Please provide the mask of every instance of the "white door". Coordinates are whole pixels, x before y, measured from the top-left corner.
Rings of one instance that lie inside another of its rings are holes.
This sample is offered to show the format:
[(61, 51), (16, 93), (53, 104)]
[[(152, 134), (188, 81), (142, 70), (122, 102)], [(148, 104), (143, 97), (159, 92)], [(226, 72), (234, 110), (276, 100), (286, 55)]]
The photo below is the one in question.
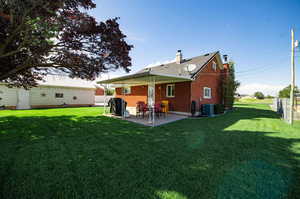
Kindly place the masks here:
[(18, 92), (18, 96), (17, 109), (30, 109), (29, 98), (29, 91), (24, 89), (19, 89)]

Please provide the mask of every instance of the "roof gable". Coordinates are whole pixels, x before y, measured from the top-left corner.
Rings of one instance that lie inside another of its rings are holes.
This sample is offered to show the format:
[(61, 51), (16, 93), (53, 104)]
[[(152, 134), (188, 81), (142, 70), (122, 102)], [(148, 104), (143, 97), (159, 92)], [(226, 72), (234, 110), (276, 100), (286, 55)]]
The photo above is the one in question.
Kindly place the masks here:
[[(145, 68), (137, 72), (138, 73), (142, 73), (150, 71), (156, 73), (170, 75), (186, 77), (192, 78), (193, 77), (214, 57), (217, 55), (220, 57), (218, 50), (217, 52), (209, 53), (199, 56), (188, 59), (184, 59), (180, 65), (175, 62), (147, 68)], [(187, 71), (186, 69), (188, 65), (190, 65), (191, 64), (195, 65), (193, 70), (191, 71)]]

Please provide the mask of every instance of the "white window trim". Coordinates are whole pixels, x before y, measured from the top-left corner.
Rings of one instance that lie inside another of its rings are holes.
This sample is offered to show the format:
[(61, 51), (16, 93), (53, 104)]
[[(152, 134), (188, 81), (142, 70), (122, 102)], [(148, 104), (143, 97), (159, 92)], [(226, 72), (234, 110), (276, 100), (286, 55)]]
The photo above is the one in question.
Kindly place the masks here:
[(212, 68), (215, 72), (217, 69), (217, 63), (213, 61), (212, 62)]
[[(212, 91), (211, 93), (212, 89), (208, 87), (203, 87), (203, 98), (206, 99), (211, 99), (212, 97)], [(205, 90), (208, 89), (209, 91), (210, 96), (206, 96), (205, 94)]]
[[(122, 94), (127, 95), (127, 94), (131, 94), (131, 87), (130, 86), (128, 87), (123, 87), (122, 90)], [(128, 92), (125, 92), (126, 88)]]
[[(175, 84), (167, 84), (166, 87), (166, 97), (171, 98), (175, 97)], [(170, 86), (174, 87), (174, 90), (173, 95), (167, 95), (169, 94), (168, 91), (168, 87)]]

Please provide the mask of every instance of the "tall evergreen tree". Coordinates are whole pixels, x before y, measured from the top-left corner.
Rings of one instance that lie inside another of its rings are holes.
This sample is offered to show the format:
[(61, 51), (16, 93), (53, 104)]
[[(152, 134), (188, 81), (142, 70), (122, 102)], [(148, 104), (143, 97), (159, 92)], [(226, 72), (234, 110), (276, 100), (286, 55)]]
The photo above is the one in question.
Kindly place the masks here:
[(223, 102), (226, 109), (232, 109), (234, 101), (234, 96), (238, 87), (240, 86), (240, 83), (236, 80), (235, 79), (235, 73), (234, 62), (231, 61), (227, 64), (229, 65), (228, 69), (225, 70), (225, 72), (223, 80)]

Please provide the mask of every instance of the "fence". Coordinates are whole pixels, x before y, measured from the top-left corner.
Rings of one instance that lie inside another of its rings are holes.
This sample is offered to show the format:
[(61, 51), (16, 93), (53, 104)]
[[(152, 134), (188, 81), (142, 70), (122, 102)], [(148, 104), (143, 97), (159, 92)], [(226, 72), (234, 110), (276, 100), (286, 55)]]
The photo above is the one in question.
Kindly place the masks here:
[(102, 106), (107, 105), (108, 101), (115, 96), (95, 96), (95, 105), (100, 106)]
[[(291, 109), (290, 103), (290, 99), (288, 98), (274, 98), (273, 103), (271, 106), (271, 108), (279, 114), (281, 115), (282, 119), (284, 119), (287, 123), (290, 119), (290, 107)], [(295, 101), (294, 108), (293, 106), (294, 112), (294, 120), (300, 120), (300, 100), (298, 97)]]

